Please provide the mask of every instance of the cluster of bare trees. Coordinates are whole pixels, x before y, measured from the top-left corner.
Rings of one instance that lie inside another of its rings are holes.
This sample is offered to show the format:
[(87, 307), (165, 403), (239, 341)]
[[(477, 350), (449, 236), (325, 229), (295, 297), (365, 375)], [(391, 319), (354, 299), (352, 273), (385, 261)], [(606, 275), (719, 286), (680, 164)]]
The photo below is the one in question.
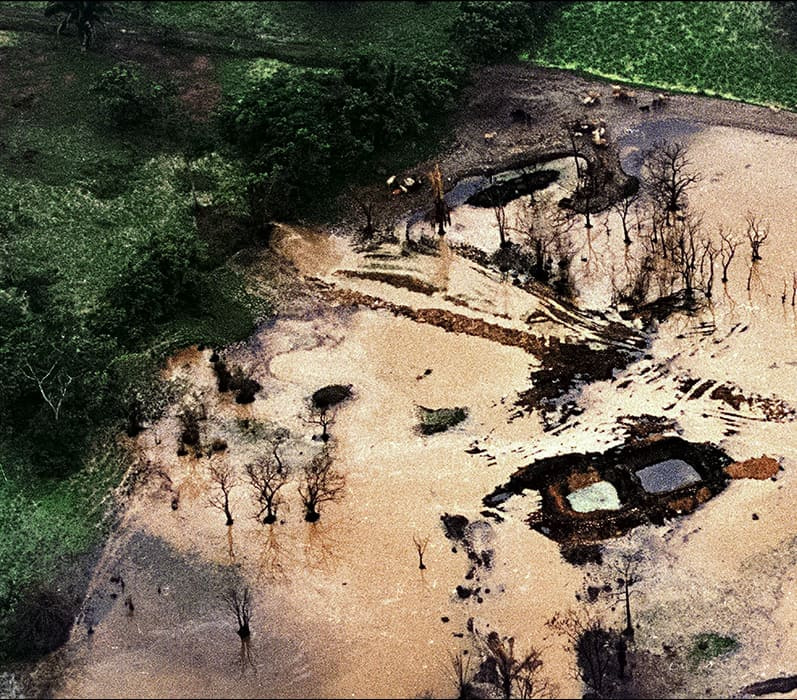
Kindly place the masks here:
[[(283, 454), (283, 447), (288, 437), (287, 431), (279, 431), (266, 440), (269, 449), (244, 466), (245, 482), (251, 487), (252, 499), (256, 508), (255, 519), (269, 525), (277, 522), (279, 509), (285, 502), (284, 498), (285, 488), (295, 473), (286, 463)], [(297, 491), (304, 509), (304, 517), (307, 522), (316, 522), (320, 517), (321, 504), (337, 501), (342, 497), (345, 486), (345, 476), (335, 468), (333, 447), (327, 442), (328, 434), (326, 430), (332, 419), (332, 410), (326, 409), (323, 427), (326, 438), (322, 449), (301, 467), (298, 473), (299, 480)], [(216, 461), (210, 464), (209, 473), (213, 486), (213, 490), (208, 500), (209, 505), (223, 512), (228, 526), (233, 525), (234, 520), (231, 511), (231, 491), (242, 482), (230, 461), (223, 455)]]
[[(636, 306), (648, 300), (650, 290), (656, 285), (658, 296), (665, 296), (680, 289), (690, 302), (699, 291), (707, 300), (712, 298), (717, 275), (724, 286), (728, 283), (730, 266), (743, 239), (737, 232), (720, 227), (716, 232), (708, 231), (701, 214), (689, 207), (689, 194), (693, 187), (702, 180), (701, 174), (695, 172), (686, 146), (680, 143), (657, 142), (646, 154), (642, 174), (643, 189), (616, 202), (612, 207), (619, 217), (625, 245), (629, 248), (634, 241), (640, 245), (636, 256), (626, 255), (626, 284), (619, 287), (613, 279), (616, 300)], [(769, 224), (752, 212), (745, 217), (745, 233), (750, 246), (751, 256), (747, 287), (749, 292), (758, 261), (762, 260), (761, 249), (769, 236)]]
[[(620, 221), (626, 247), (639, 243), (634, 255), (628, 253), (625, 259), (626, 275), (623, 285), (613, 279), (616, 300), (636, 306), (645, 303), (653, 291), (661, 298), (681, 289), (688, 302), (693, 302), (698, 292), (710, 300), (717, 278), (727, 285), (730, 266), (743, 239), (739, 234), (721, 228), (714, 232), (708, 231), (701, 214), (690, 207), (689, 194), (703, 178), (694, 169), (687, 147), (681, 143), (657, 142), (645, 155), (642, 177), (642, 188), (623, 197), (612, 206)], [(564, 294), (571, 290), (570, 266), (575, 253), (571, 233), (578, 218), (569, 208), (553, 207), (533, 196), (516, 217), (514, 223), (508, 220), (505, 204), (500, 198), (492, 204), (498, 230), (502, 268), (522, 267), (537, 280), (550, 283)], [(585, 163), (575, 144), (573, 152), (577, 173), (576, 196), (584, 212), (588, 243), (591, 247), (590, 230), (593, 226), (590, 216), (591, 201), (597, 194), (599, 177), (597, 165)], [(769, 232), (769, 225), (751, 212), (745, 219), (747, 239), (750, 245), (751, 265), (748, 277), (748, 291)], [(509, 242), (509, 233), (514, 233), (519, 245)], [(797, 298), (797, 277), (792, 284)], [(503, 261), (511, 253), (517, 260)]]
[[(293, 474), (284, 463), (275, 445), (271, 453), (262, 455), (244, 466), (246, 481), (252, 489), (252, 498), (257, 509), (255, 518), (265, 524), (274, 524), (278, 518), (278, 508), (284, 503), (283, 490)], [(298, 493), (304, 508), (304, 517), (307, 522), (316, 522), (320, 517), (319, 509), (322, 504), (341, 500), (345, 486), (345, 476), (335, 468), (334, 456), (330, 448), (326, 445), (321, 451), (304, 464), (299, 473)], [(210, 466), (209, 473), (214, 487), (207, 504), (224, 512), (227, 527), (233, 525), (234, 520), (231, 512), (230, 495), (233, 489), (241, 483), (231, 463), (224, 459)]]
[[(496, 630), (485, 634), (475, 630), (472, 633), (474, 650), (461, 649), (454, 653), (449, 653), (449, 676), (460, 698), (483, 697), (476, 689), (476, 684), (481, 683), (495, 688), (503, 698), (537, 698), (550, 696), (555, 688), (543, 671), (543, 663), (541, 651), (535, 647), (531, 647), (523, 653), (517, 648), (513, 637), (502, 636)], [(473, 662), (478, 657), (479, 668), (474, 668)]]
[[(570, 267), (574, 253), (570, 232), (577, 220), (571, 211), (563, 208), (553, 208), (533, 195), (517, 212), (513, 221), (509, 221), (503, 200), (496, 198), (492, 206), (499, 232), (499, 248), (495, 259), (502, 271), (514, 269), (524, 272), (540, 282), (549, 283), (566, 297), (572, 291), (572, 281), (570, 277)], [(509, 240), (509, 233), (514, 233), (518, 244)]]
[[(572, 677), (586, 688), (590, 697), (614, 697), (617, 692), (627, 698), (633, 682), (629, 657), (633, 650), (634, 628), (632, 617), (632, 600), (636, 585), (642, 580), (647, 558), (642, 548), (610, 552), (585, 579), (585, 595), (577, 595), (583, 606), (554, 615), (545, 625), (562, 640), (566, 650), (573, 654)], [(479, 697), (532, 698), (553, 696), (557, 689), (545, 673), (541, 650), (533, 645), (523, 652), (518, 647), (514, 638), (500, 635), (497, 631), (482, 632), (470, 622), (468, 628), (471, 633), (471, 647), (448, 653), (448, 675), (460, 698)], [(605, 600), (613, 613), (619, 605), (622, 612), (622, 625), (608, 624), (603, 606), (596, 604)]]
[(273, 524), (277, 519), (277, 509), (283, 502), (281, 491), (288, 481), (289, 473), (279, 451), (281, 441), (276, 439), (271, 442), (271, 452), (260, 456), (252, 462), (245, 465), (245, 471), (249, 482), (253, 489), (253, 499), (258, 509), (256, 518), (266, 524)]

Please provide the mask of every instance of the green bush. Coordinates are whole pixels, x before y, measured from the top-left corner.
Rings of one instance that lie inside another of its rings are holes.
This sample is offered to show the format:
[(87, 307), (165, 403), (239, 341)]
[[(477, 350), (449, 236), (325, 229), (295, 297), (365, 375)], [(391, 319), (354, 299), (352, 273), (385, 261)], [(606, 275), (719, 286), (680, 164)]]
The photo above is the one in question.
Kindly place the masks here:
[(463, 407), (432, 409), (423, 407), (419, 407), (418, 411), (420, 422), (420, 430), (422, 434), (428, 435), (444, 431), (460, 423), (466, 419), (468, 414), (467, 408)]
[(130, 127), (140, 125), (166, 113), (170, 91), (164, 84), (148, 80), (139, 69), (132, 65), (121, 63), (101, 74), (92, 87), (92, 91), (96, 96), (99, 104), (104, 111), (111, 125), (115, 127)]
[(166, 227), (153, 232), (150, 238), (139, 242), (128, 262), (108, 291), (106, 296), (115, 335), (121, 339), (137, 341), (148, 333), (151, 325), (164, 320), (178, 309), (182, 311), (196, 309), (200, 301), (198, 297), (200, 282), (198, 271), (201, 266), (204, 255), (203, 247), (192, 230)]
[(362, 52), (345, 60), (341, 71), (322, 71), (283, 66), (252, 78), (243, 89), (225, 97), (218, 113), (219, 130), (237, 148), (249, 171), (247, 191), (249, 215), (258, 227), (270, 218), (297, 218), (322, 209), (338, 192), (341, 185), (365, 170), (370, 169), (393, 149), (407, 150), (407, 143), (427, 135), (431, 125), (440, 123), (464, 84), (467, 73), (454, 53), (442, 52), (428, 62), (401, 63), (372, 52)]
[(92, 163), (90, 167), (91, 174), (88, 180), (87, 187), (94, 196), (101, 200), (114, 198), (128, 191), (131, 187), (131, 174), (136, 165), (133, 153), (127, 150), (119, 150), (121, 151), (108, 153)]
[(545, 23), (563, 3), (559, 2), (534, 2), (477, 0), (460, 2), (460, 12), (454, 22), (451, 30), (453, 42), (460, 47), (463, 53), (477, 63), (492, 63), (515, 58), (519, 50), (539, 35)]
[(714, 633), (702, 633), (695, 636), (689, 652), (689, 657), (692, 663), (696, 665), (713, 659), (735, 651), (740, 646), (736, 638), (724, 636)]

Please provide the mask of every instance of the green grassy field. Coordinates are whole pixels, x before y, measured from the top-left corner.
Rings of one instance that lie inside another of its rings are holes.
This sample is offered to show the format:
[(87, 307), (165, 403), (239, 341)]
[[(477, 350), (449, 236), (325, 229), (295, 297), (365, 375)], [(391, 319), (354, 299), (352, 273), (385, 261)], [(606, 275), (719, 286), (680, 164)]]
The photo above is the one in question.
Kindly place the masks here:
[(332, 62), (338, 62), (357, 50), (370, 49), (381, 55), (422, 60), (448, 47), (447, 31), (457, 12), (457, 2), (420, 3), (387, 1), (377, 2), (302, 2), (277, 0), (269, 2), (172, 2), (150, 3), (131, 2), (124, 8), (125, 18), (138, 22), (145, 21), (163, 27), (231, 36), (255, 37), (309, 45), (309, 51), (316, 56)]
[(530, 50), (522, 57), (542, 65), (583, 71), (612, 79), (686, 92), (697, 92), (738, 100), (793, 109), (797, 106), (797, 54), (787, 47), (780, 34), (773, 9), (768, 2), (635, 2), (578, 2), (568, 6), (551, 23), (542, 44)]
[[(0, 541), (0, 598), (4, 599), (22, 587), (46, 582), (61, 574), (72, 558), (83, 554), (99, 544), (112, 521), (108, 498), (112, 489), (117, 486), (127, 466), (129, 456), (110, 440), (103, 450), (99, 450), (71, 477), (65, 480), (17, 480), (0, 471), (0, 526), (4, 535)], [(0, 446), (0, 464), (16, 459), (17, 455), (4, 453)]]

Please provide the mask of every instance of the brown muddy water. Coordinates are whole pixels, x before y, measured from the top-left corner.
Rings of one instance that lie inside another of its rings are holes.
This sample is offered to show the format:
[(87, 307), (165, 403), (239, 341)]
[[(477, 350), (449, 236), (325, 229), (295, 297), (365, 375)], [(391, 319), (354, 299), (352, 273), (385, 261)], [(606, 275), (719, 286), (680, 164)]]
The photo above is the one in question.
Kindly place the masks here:
[[(472, 644), (468, 628), (515, 636), (517, 648), (538, 647), (557, 697), (576, 697), (584, 690), (573, 674), (573, 657), (544, 623), (555, 614), (577, 608), (586, 577), (611, 575), (596, 565), (574, 566), (563, 560), (557, 543), (530, 528), (525, 518), (539, 507), (538, 494), (514, 495), (502, 505), (502, 523), (482, 515), (482, 499), (520, 467), (555, 454), (605, 450), (624, 439), (623, 417), (647, 414), (667, 418), (685, 440), (714, 442), (737, 461), (769, 454), (784, 467), (773, 480), (740, 479), (689, 515), (658, 526), (644, 525), (606, 543), (606, 553), (643, 552), (644, 566), (634, 594), (637, 650), (668, 661), (668, 695), (724, 697), (751, 682), (795, 671), (797, 528), (793, 515), (797, 446), (793, 422), (768, 418), (765, 409), (775, 399), (797, 406), (797, 314), (780, 296), (785, 279), (791, 285), (797, 229), (797, 140), (726, 128), (710, 128), (689, 133), (693, 161), (705, 177), (690, 199), (708, 224), (741, 229), (748, 209), (770, 220), (770, 233), (750, 294), (746, 290), (748, 252), (742, 243), (727, 287), (717, 286), (712, 304), (698, 316), (676, 315), (660, 325), (646, 355), (610, 380), (585, 385), (577, 398), (583, 412), (547, 433), (536, 414), (517, 413), (516, 395), (531, 385), (536, 356), (475, 333), (456, 333), (383, 309), (337, 305), (333, 297), (310, 313), (282, 318), (225, 357), (244, 365), (264, 387), (253, 404), (241, 406), (217, 392), (208, 352), (187, 351), (172, 360), (168, 372), (187, 381), (207, 408), (204, 439), (225, 438), (229, 448), (208, 458), (178, 457), (174, 412), (138, 438), (136, 449), (165, 473), (137, 490), (95, 573), (82, 620), (57, 658), (63, 669), (59, 697), (455, 697), (449, 655)], [(499, 243), (491, 212), (464, 205), (453, 212), (453, 226), (439, 256), (393, 257), (379, 269), (417, 277), (436, 289), (429, 294), (335, 272), (375, 267), (341, 238), (284, 226), (276, 243), (304, 276), (412, 309), (439, 309), (507, 329), (597, 342), (600, 329), (458, 256), (447, 243), (465, 242), (493, 251)], [(342, 500), (323, 504), (319, 523), (304, 523), (294, 474), (275, 525), (258, 524), (242, 468), (263, 446), (246, 435), (242, 420), (288, 428), (285, 459), (295, 471), (321, 447), (304, 418), (307, 397), (329, 383), (352, 384), (353, 396), (340, 406), (330, 429), (336, 466), (347, 478)], [(579, 306), (606, 311), (611, 297), (611, 276), (621, 274), (626, 251), (616, 219), (598, 216), (595, 228), (574, 230)], [(446, 537), (440, 518), (447, 514), (467, 517), (493, 561), (467, 582), (470, 564), (465, 552)], [(211, 486), (208, 465), (228, 459), (242, 480), (232, 491), (233, 527), (208, 502)], [(695, 669), (687, 666), (692, 635), (706, 632), (731, 635), (740, 643), (736, 653)], [(254, 597), (251, 645), (243, 649), (221, 595), (231, 586), (248, 586)], [(468, 419), (444, 433), (423, 437), (417, 430), (417, 407), (468, 407)], [(748, 399), (734, 406), (689, 386), (688, 378), (732, 384)], [(619, 630), (623, 612), (599, 601), (592, 611)], [(427, 543), (421, 571), (412, 537)], [(456, 589), (465, 582), (480, 589), (463, 600)], [(123, 603), (129, 594), (136, 605), (133, 614)], [(179, 508), (169, 506), (179, 488)]]

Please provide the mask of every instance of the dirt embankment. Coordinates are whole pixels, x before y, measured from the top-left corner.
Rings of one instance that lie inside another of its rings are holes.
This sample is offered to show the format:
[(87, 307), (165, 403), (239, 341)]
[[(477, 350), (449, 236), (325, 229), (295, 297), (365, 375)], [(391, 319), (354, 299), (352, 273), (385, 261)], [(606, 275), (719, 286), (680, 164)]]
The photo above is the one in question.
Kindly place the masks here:
[[(476, 73), (472, 84), (464, 93), (454, 120), (452, 145), (444, 152), (400, 175), (429, 173), (439, 161), (447, 190), (464, 177), (477, 174), (489, 174), (574, 153), (568, 126), (576, 122), (604, 124), (606, 145), (596, 146), (587, 135), (578, 141), (579, 152), (597, 166), (609, 197), (597, 198), (590, 204), (593, 211), (601, 210), (628, 185), (628, 176), (620, 167), (618, 139), (644, 124), (664, 119), (681, 120), (707, 126), (726, 126), (797, 137), (797, 123), (792, 112), (696, 95), (667, 93), (665, 101), (658, 107), (649, 106), (661, 90), (636, 88), (637, 100), (623, 100), (612, 97), (612, 84), (608, 81), (561, 70), (536, 67), (526, 63), (486, 67)], [(391, 196), (389, 188), (372, 193), (384, 221), (396, 221), (413, 211), (431, 206), (431, 196), (426, 188), (399, 196)], [(601, 99), (592, 106), (585, 106), (580, 99), (590, 92), (597, 92)], [(356, 222), (359, 212), (352, 209), (346, 217)]]

